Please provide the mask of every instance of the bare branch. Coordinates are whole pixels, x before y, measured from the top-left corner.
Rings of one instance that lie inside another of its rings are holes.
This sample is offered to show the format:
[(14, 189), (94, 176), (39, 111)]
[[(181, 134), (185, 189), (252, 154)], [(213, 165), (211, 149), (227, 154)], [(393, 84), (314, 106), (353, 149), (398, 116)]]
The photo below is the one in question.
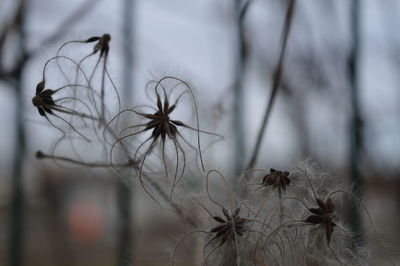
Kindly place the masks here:
[(265, 132), (266, 127), (272, 108), (274, 102), (276, 97), (277, 92), (280, 86), (283, 69), (283, 64), (284, 58), (286, 51), (287, 41), (293, 19), (295, 0), (290, 0), (287, 10), (285, 20), (284, 27), (282, 33), (282, 41), (280, 54), (278, 63), (276, 67), (273, 75), (272, 84), (272, 90), (266, 110), (264, 116), (260, 130), (257, 139), (252, 157), (246, 170), (248, 170), (254, 167), (256, 163), (258, 157), (259, 151), (262, 141), (263, 136)]

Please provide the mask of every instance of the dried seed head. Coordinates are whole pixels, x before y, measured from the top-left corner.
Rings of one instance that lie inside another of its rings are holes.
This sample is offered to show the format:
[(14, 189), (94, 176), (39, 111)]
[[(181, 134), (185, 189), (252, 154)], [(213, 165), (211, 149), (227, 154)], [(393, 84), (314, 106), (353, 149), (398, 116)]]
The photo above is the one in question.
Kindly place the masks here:
[(329, 197), (325, 202), (320, 199), (317, 198), (316, 200), (319, 207), (317, 208), (311, 208), (307, 209), (313, 214), (307, 217), (304, 221), (304, 222), (313, 224), (314, 225), (320, 225), (324, 226), (327, 241), (328, 245), (329, 245), (331, 238), (331, 236), (334, 230), (334, 226), (337, 224), (333, 221), (335, 217), (334, 212), (335, 206), (331, 199)]
[(44, 90), (45, 82), (41, 80), (36, 87), (36, 91), (35, 95), (32, 99), (32, 104), (36, 107), (37, 107), (38, 111), (41, 116), (46, 116), (46, 113), (51, 114), (53, 114), (52, 109), (56, 106), (52, 96), (55, 92), (54, 90), (48, 89)]
[(37, 151), (35, 155), (37, 159), (41, 159), (45, 158), (45, 156), (43, 152), (39, 150), (40, 151)]
[(270, 173), (264, 176), (261, 185), (264, 186), (271, 186), (274, 188), (272, 189), (278, 188), (279, 192), (280, 195), (281, 191), (281, 190), (286, 191), (286, 186), (290, 184), (291, 181), (289, 177), (289, 172), (287, 171), (281, 171), (270, 168)]
[(248, 219), (242, 218), (239, 216), (240, 208), (239, 206), (231, 215), (225, 208), (221, 208), (223, 213), (226, 218), (226, 222), (223, 218), (216, 216), (212, 217), (218, 222), (222, 224), (213, 227), (209, 232), (216, 235), (210, 241), (218, 240), (221, 245), (227, 242), (232, 242), (236, 239), (236, 235), (241, 236), (248, 230), (246, 224), (248, 221)]
[(100, 37), (99, 37), (98, 41), (94, 47), (93, 53), (97, 53), (100, 49), (100, 56), (107, 56), (109, 51), (109, 43), (111, 39), (111, 37), (108, 33), (104, 34)]

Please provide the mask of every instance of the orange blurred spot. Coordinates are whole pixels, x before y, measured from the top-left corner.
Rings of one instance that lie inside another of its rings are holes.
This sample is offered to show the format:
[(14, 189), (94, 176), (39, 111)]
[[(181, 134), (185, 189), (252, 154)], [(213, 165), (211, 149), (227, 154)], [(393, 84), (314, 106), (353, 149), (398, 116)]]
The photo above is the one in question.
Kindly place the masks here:
[(80, 242), (84, 244), (93, 244), (97, 242), (102, 237), (104, 230), (104, 219), (102, 211), (96, 203), (88, 201), (84, 201), (80, 200), (73, 203), (69, 210), (68, 215), (68, 226), (70, 234), (76, 239)]

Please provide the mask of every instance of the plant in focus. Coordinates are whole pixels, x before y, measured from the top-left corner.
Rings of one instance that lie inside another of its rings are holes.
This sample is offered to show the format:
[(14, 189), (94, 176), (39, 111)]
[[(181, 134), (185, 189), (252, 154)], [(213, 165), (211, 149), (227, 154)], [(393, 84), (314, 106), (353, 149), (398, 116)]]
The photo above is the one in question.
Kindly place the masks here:
[[(347, 201), (354, 202), (363, 208), (368, 218), (369, 214), (363, 202), (345, 189), (343, 184), (332, 185), (334, 179), (322, 173), (309, 163), (292, 171), (271, 169), (261, 171), (261, 175), (254, 174), (261, 169), (250, 168), (235, 185), (233, 191), (227, 179), (219, 171), (206, 168), (203, 156), (202, 136), (207, 135), (213, 138), (222, 139), (220, 135), (201, 129), (197, 103), (194, 90), (189, 83), (180, 78), (169, 76), (149, 81), (144, 90), (149, 100), (137, 106), (121, 110), (118, 90), (107, 69), (111, 37), (108, 33), (86, 39), (66, 42), (58, 50), (56, 55), (44, 64), (42, 79), (37, 85), (32, 101), (39, 114), (61, 133), (61, 137), (55, 142), (50, 152), (37, 151), (37, 159), (50, 159), (59, 164), (71, 164), (91, 168), (106, 168), (119, 177), (136, 180), (151, 199), (163, 206), (171, 206), (170, 210), (180, 218), (185, 230), (170, 250), (171, 264), (175, 264), (183, 255), (180, 248), (191, 239), (201, 248), (199, 264), (206, 265), (360, 265), (368, 261), (368, 253), (348, 229), (344, 213)], [(194, 162), (197, 173), (205, 183), (205, 187), (189, 186), (182, 179), (191, 179), (188, 169), (189, 162)], [(184, 212), (192, 207), (193, 201), (200, 218), (187, 216)], [(373, 236), (385, 250), (382, 243), (369, 217), (369, 225), (373, 230)], [(61, 146), (69, 148), (74, 158), (60, 154)], [(89, 146), (90, 156), (82, 151)]]

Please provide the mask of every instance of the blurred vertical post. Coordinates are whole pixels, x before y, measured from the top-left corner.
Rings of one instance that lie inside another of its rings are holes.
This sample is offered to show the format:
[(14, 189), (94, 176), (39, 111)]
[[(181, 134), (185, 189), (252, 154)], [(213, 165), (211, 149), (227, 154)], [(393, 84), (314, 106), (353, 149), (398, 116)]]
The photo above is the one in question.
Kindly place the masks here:
[[(132, 225), (131, 204), (132, 197), (131, 190), (126, 183), (120, 182), (118, 185), (118, 203), (119, 222), (118, 245), (118, 262), (117, 260), (118, 266), (123, 266), (132, 265), (133, 263), (132, 253), (134, 248), (131, 229)], [(123, 108), (127, 107), (131, 104), (133, 92), (133, 82), (132, 78), (133, 74), (133, 24), (134, 0), (123, 0), (123, 24), (122, 28), (123, 44), (123, 81), (122, 104)]]
[[(352, 112), (350, 134), (350, 165), (352, 189), (356, 197), (360, 197), (362, 192), (362, 180), (360, 168), (360, 158), (362, 146), (362, 122), (359, 98), (359, 67), (358, 67), (360, 51), (360, 19), (361, 5), (359, 0), (352, 0), (351, 13), (351, 31), (352, 41), (351, 52), (350, 52), (348, 65), (349, 69), (349, 76), (351, 87), (351, 96)], [(358, 239), (362, 242), (362, 227), (360, 215), (357, 205), (354, 202), (351, 207), (351, 225), (353, 232)]]
[(234, 77), (234, 116), (233, 124), (235, 148), (234, 157), (234, 166), (235, 176), (238, 177), (242, 173), (244, 164), (243, 161), (245, 149), (243, 109), (245, 111), (244, 103), (245, 105), (243, 90), (243, 81), (245, 66), (247, 59), (247, 51), (246, 42), (244, 34), (244, 17), (250, 0), (249, 0), (243, 5), (241, 0), (235, 0), (235, 18), (237, 38), (236, 47)]
[[(14, 116), (15, 114), (15, 144), (12, 180), (12, 191), (10, 223), (9, 256), (9, 266), (17, 266), (22, 265), (23, 231), (24, 211), (23, 207), (24, 202), (23, 191), (23, 171), (26, 147), (25, 126), (23, 116), (24, 105), (23, 96), (23, 73), (24, 65), (22, 62), (16, 69), (14, 76), (16, 80), (15, 93), (16, 98)], [(23, 58), (26, 57), (25, 36), (25, 29), (24, 27), (26, 0), (20, 0), (17, 12), (16, 27), (18, 34), (19, 57)]]

